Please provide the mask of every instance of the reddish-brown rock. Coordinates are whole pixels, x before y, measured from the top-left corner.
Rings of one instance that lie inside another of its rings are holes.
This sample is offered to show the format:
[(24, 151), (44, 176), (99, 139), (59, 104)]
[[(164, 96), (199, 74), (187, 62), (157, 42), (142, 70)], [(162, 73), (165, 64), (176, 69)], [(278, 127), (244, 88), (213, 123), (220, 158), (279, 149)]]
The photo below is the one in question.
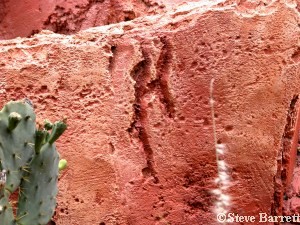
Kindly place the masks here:
[(0, 3), (0, 39), (9, 39), (17, 37), (28, 37), (44, 29), (51, 30), (57, 33), (67, 34), (71, 34), (87, 28), (126, 21), (142, 16), (151, 15), (164, 12), (181, 3), (197, 1), (197, 0), (129, 0), (125, 1), (119, 0), (69, 0), (71, 1), (59, 0), (55, 1), (43, 0), (17, 1), (13, 0), (2, 0)]
[[(64, 114), (68, 117), (69, 129), (57, 144), (62, 156), (69, 161), (69, 168), (60, 176), (60, 191), (55, 219), (57, 225), (99, 224), (104, 225), (164, 225), (218, 224), (214, 212), (218, 209), (217, 188), (222, 189), (222, 183), (215, 184), (215, 178), (228, 177), (229, 187), (222, 192), (227, 195), (222, 200), (230, 204), (225, 208), (235, 214), (258, 216), (260, 211), (272, 215), (280, 214), (285, 190), (291, 185), (287, 182), (289, 164), (297, 157), (291, 154), (292, 139), (296, 118), (300, 83), (299, 68), (299, 16), (295, 3), (267, 2), (263, 4), (233, 4), (210, 1), (209, 5), (204, 2), (184, 5), (176, 11), (114, 25), (92, 28), (72, 36), (66, 36), (45, 32), (28, 39), (18, 39), (0, 42), (0, 102), (27, 97), (33, 101), (39, 118), (57, 119)], [(216, 143), (219, 151), (219, 163), (216, 162)], [(225, 163), (225, 173), (219, 170), (224, 167), (222, 159)], [(298, 201), (294, 200), (294, 210)], [(212, 127), (215, 120), (215, 133)]]

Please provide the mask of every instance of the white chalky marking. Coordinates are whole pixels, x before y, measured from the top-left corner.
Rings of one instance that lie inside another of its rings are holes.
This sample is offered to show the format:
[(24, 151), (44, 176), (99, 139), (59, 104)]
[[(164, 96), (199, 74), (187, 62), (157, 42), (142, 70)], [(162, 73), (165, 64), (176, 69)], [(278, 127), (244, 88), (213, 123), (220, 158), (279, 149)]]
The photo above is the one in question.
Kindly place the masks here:
[[(212, 79), (210, 85), (210, 101), (211, 111), (213, 126), (213, 130), (215, 149), (216, 158), (218, 173), (218, 178), (214, 179), (217, 185), (219, 187), (211, 192), (217, 196), (217, 200), (215, 204), (215, 213), (217, 216), (220, 212), (226, 214), (228, 211), (230, 207), (230, 196), (226, 194), (226, 190), (229, 188), (230, 184), (230, 177), (227, 170), (227, 166), (224, 160), (219, 158), (225, 155), (227, 149), (225, 144), (218, 144), (217, 141), (216, 124), (215, 119), (214, 104), (215, 102), (213, 98), (213, 87), (214, 79)], [(226, 224), (225, 220), (222, 224)]]

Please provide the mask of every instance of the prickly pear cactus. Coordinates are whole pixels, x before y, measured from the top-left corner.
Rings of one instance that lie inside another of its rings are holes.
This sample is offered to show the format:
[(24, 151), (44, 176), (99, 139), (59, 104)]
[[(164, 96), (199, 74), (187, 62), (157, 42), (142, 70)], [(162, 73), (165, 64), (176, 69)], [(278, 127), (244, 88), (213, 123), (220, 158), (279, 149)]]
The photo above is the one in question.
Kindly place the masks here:
[(0, 218), (1, 224), (8, 225), (15, 225), (16, 223), (13, 212), (11, 204), (9, 202), (9, 195), (10, 195), (9, 191), (4, 191), (1, 197), (0, 198), (0, 209), (1, 213), (0, 214)]
[[(43, 128), (36, 129), (35, 116), (32, 106), (25, 101), (8, 102), (0, 112), (0, 225), (46, 225), (50, 220), (54, 212), (56, 204), (57, 184), (61, 164), (67, 165), (65, 160), (60, 161), (59, 156), (54, 143), (63, 133), (67, 127), (64, 121), (59, 121), (52, 124), (48, 120)], [(9, 200), (10, 195), (17, 190), (19, 190), (17, 209), (15, 215)]]
[(27, 165), (34, 152), (33, 147), (34, 143), (35, 131), (35, 115), (33, 110), (31, 106), (22, 102), (11, 102), (6, 104), (0, 112), (0, 170), (6, 170), (6, 174), (7, 178), (5, 188), (11, 192), (13, 192), (19, 187), (23, 174), (27, 167)]
[[(35, 156), (30, 164), (30, 171), (28, 174), (27, 181), (22, 182), (21, 187), (21, 193), (19, 196), (17, 217), (21, 218), (18, 222), (21, 224), (47, 224), (51, 218), (54, 212), (56, 204), (57, 187), (58, 171), (59, 156), (54, 146), (49, 143), (45, 143), (41, 148), (40, 152)], [(40, 177), (41, 172), (44, 176)]]

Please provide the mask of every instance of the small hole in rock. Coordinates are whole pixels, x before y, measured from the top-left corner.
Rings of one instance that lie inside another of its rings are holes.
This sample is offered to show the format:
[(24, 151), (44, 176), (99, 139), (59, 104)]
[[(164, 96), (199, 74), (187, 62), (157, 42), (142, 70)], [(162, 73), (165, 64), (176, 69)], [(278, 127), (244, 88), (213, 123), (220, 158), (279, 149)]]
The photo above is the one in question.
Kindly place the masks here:
[(207, 126), (208, 125), (210, 124), (208, 118), (203, 118), (203, 125)]
[(111, 50), (113, 54), (116, 50), (116, 46), (111, 46)]
[(227, 125), (226, 127), (225, 125), (225, 130), (228, 131), (234, 130), (233, 129), (233, 125)]

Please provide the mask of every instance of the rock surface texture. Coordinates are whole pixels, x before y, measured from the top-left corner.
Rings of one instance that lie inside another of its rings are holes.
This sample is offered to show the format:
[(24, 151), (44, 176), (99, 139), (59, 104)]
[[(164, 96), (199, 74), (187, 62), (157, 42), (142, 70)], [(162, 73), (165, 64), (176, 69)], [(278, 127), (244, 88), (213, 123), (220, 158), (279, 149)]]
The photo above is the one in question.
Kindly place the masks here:
[[(49, 32), (43, 32), (26, 39), (21, 38), (0, 42), (0, 103), (25, 97), (33, 101), (39, 118), (59, 119), (57, 115), (68, 116), (69, 129), (57, 144), (62, 157), (68, 160), (69, 168), (60, 176), (60, 190), (57, 209), (54, 219), (56, 225), (167, 225), (192, 225), (217, 224), (215, 213), (222, 207), (231, 212), (242, 215), (255, 215), (257, 220), (260, 212), (275, 215), (291, 212), (289, 203), (283, 202), (283, 197), (289, 201), (297, 196), (288, 193), (290, 183), (297, 188), (297, 179), (291, 179), (296, 158), (295, 135), (299, 102), (300, 76), (299, 8), (294, 1), (242, 1), (238, 4), (228, 1), (203, 1), (183, 5), (176, 10), (159, 15), (138, 18), (132, 21), (88, 29), (70, 37)], [(216, 162), (216, 144), (223, 147), (219, 158), (225, 165)], [(227, 188), (214, 181), (217, 177), (228, 180)], [(294, 198), (292, 208), (299, 209), (300, 201)], [(214, 194), (221, 190), (225, 196), (220, 199)], [(229, 205), (217, 205), (220, 200)]]
[(57, 33), (67, 34), (71, 34), (90, 27), (106, 25), (124, 21), (128, 21), (141, 16), (152, 15), (159, 13), (165, 12), (170, 9), (181, 3), (197, 1), (197, 0), (117, 0), (54, 0), (56, 1), (42, 0), (19, 1), (11, 0), (0, 0), (0, 39), (9, 39), (17, 37), (28, 37), (44, 29), (51, 30)]

